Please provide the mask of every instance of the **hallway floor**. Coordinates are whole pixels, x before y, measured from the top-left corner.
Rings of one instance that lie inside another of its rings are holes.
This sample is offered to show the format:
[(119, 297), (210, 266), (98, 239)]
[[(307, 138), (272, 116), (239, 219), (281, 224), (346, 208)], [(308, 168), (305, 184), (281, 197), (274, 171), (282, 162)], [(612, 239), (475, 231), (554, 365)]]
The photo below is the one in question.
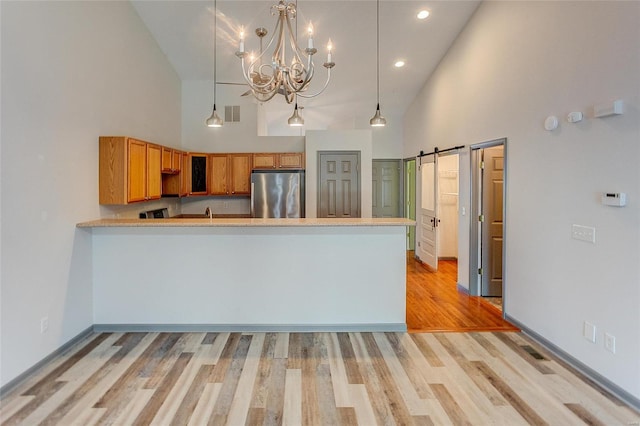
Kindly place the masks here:
[(413, 251), (407, 251), (407, 327), (409, 332), (480, 331), (516, 331), (519, 329), (503, 319), (501, 310), (482, 297), (470, 296), (457, 289), (457, 260), (441, 260), (437, 272), (415, 259)]

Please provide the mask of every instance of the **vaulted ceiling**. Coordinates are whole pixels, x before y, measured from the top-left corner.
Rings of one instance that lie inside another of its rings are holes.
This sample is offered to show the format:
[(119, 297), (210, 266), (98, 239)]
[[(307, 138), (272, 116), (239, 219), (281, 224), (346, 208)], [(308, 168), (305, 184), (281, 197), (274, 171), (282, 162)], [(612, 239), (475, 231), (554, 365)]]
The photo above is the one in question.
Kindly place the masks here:
[[(309, 92), (314, 93), (325, 80), (325, 69), (320, 66), (326, 58), (326, 44), (330, 38), (334, 46), (333, 59), (336, 63), (329, 86), (321, 96), (300, 102), (307, 110), (320, 109), (339, 117), (372, 116), (375, 110), (376, 96), (376, 2), (368, 0), (336, 1), (319, 0), (298, 0), (298, 22), (301, 44), (306, 43), (305, 29), (310, 21), (313, 25), (315, 45), (318, 49), (316, 75)], [(383, 0), (380, 4), (380, 97), (384, 115), (400, 117), (409, 105), (478, 6), (479, 0), (468, 1), (460, 0), (421, 1)], [(133, 6), (183, 81), (194, 80), (213, 80), (213, 42), (214, 1), (133, 1)], [(276, 21), (269, 8), (278, 0), (243, 1), (239, 0), (217, 0), (217, 79), (219, 83), (243, 83), (239, 59), (234, 54), (238, 48), (240, 27), (244, 27), (246, 34), (246, 50), (259, 51), (259, 40), (253, 30), (264, 26), (269, 32), (265, 41), (272, 35)], [(423, 9), (430, 10), (430, 16), (424, 20), (417, 19), (416, 14)], [(393, 66), (397, 59), (403, 59), (407, 64), (400, 69)], [(279, 95), (273, 102), (289, 107)], [(246, 91), (245, 86), (236, 86), (237, 96)]]

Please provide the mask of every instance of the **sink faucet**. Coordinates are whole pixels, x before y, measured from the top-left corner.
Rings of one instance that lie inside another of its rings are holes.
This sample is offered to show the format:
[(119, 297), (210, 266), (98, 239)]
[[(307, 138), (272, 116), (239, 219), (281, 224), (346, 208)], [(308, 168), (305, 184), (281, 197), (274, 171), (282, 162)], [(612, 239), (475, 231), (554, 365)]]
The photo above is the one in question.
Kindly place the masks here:
[(210, 207), (206, 207), (205, 212), (204, 214), (210, 218), (211, 220), (213, 217), (213, 213), (211, 208)]

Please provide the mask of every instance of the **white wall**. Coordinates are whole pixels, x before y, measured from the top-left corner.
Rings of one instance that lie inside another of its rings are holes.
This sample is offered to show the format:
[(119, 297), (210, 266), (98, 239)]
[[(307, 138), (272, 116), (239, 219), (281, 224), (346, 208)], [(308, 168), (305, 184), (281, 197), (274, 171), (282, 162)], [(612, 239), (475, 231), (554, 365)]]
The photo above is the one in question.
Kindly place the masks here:
[(372, 130), (330, 130), (328, 131), (307, 131), (306, 138), (306, 171), (305, 176), (306, 184), (305, 209), (307, 218), (317, 217), (318, 177), (318, 151), (356, 151), (360, 152), (361, 217), (366, 218), (372, 217)]
[[(1, 158), (2, 236), (1, 293), (1, 386), (10, 381), (93, 323), (90, 233), (75, 228), (76, 223), (119, 212), (123, 214), (135, 214), (151, 205), (116, 209), (98, 208), (98, 136), (103, 135), (129, 135), (171, 146), (180, 146), (181, 89), (178, 77), (128, 2), (44, 2), (1, 2), (2, 60)], [(47, 316), (50, 324), (46, 333), (40, 334), (40, 319)]]
[[(437, 145), (441, 149), (460, 144), (467, 145), (507, 137), (505, 300), (508, 314), (639, 399), (640, 395), (640, 230), (640, 113), (640, 2), (484, 2), (410, 107), (405, 118), (405, 156), (413, 155)], [(591, 105), (620, 98), (625, 100), (626, 112), (622, 116), (594, 119), (591, 113)], [(605, 190), (627, 192), (629, 202), (624, 208), (602, 206), (598, 195)], [(596, 227), (595, 245), (571, 239), (572, 223)], [(582, 337), (582, 326), (585, 319), (597, 325), (597, 341), (594, 345)], [(542, 121), (552, 113), (561, 119), (560, 127), (551, 133), (543, 130)], [(569, 111), (584, 111), (588, 116), (581, 123), (569, 124), (563, 119)], [(604, 332), (612, 333), (617, 339), (616, 355), (604, 350)], [(461, 207), (468, 209), (468, 182), (461, 170)], [(460, 216), (463, 230), (469, 227), (468, 216)], [(460, 254), (468, 251), (468, 239)], [(465, 151), (461, 164), (469, 161)]]

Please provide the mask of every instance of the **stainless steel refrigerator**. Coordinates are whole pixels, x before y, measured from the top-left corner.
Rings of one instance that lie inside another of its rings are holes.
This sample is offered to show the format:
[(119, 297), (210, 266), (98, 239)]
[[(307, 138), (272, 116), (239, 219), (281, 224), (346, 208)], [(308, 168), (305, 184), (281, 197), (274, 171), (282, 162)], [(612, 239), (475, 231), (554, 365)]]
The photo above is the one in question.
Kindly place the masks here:
[(252, 217), (261, 218), (300, 218), (305, 217), (305, 174), (304, 170), (290, 170), (286, 171), (278, 170), (253, 170), (251, 177), (251, 213)]

